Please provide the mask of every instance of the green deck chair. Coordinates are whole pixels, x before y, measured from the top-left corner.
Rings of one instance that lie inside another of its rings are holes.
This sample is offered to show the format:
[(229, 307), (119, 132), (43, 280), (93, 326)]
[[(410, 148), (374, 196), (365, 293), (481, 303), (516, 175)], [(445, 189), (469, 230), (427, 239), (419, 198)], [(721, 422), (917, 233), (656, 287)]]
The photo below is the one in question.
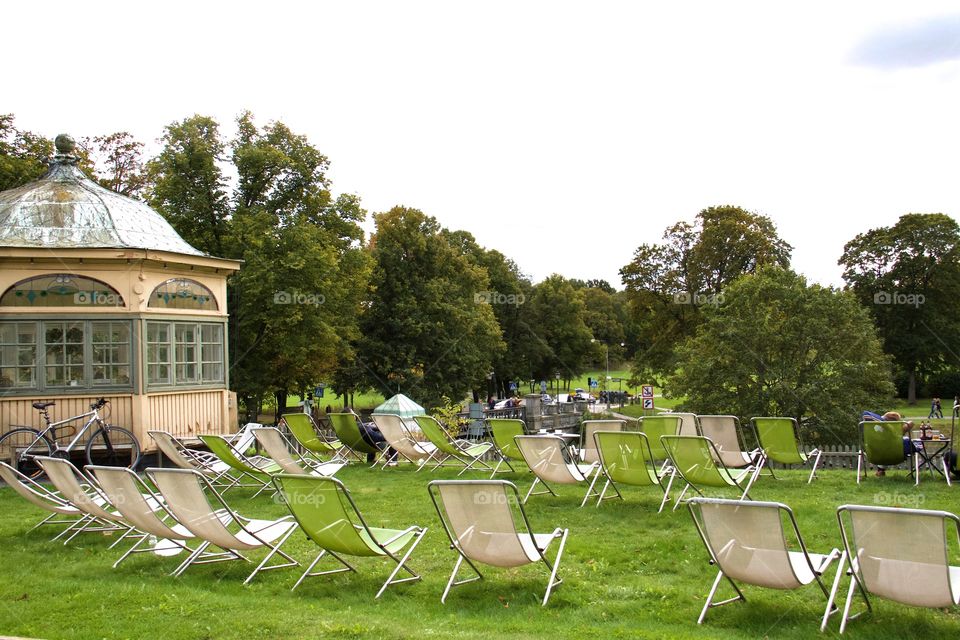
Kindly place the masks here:
[(617, 483), (634, 486), (657, 486), (664, 492), (658, 511), (661, 512), (668, 499), (670, 487), (673, 481), (675, 473), (673, 469), (669, 470), (670, 478), (666, 487), (662, 484), (662, 479), (655, 462), (647, 435), (641, 432), (609, 431), (595, 431), (593, 436), (600, 463), (600, 473), (596, 474), (594, 481), (602, 475), (607, 480), (597, 500), (597, 507), (605, 497), (607, 489), (612, 487), (617, 497), (624, 499), (618, 487)]
[(272, 486), (270, 483), (271, 475), (282, 470), (279, 464), (268, 458), (261, 456), (248, 457), (238, 452), (223, 436), (212, 434), (202, 434), (198, 437), (220, 460), (242, 475), (253, 479), (258, 483), (259, 489), (255, 496)]
[[(903, 437), (904, 421), (865, 421), (859, 423), (860, 444), (857, 461), (857, 483), (861, 482), (861, 469), (866, 476), (866, 463), (881, 467), (894, 466), (903, 463), (908, 457), (904, 449)], [(919, 459), (917, 455), (912, 455), (914, 466), (915, 485), (919, 485)]]
[[(363, 459), (360, 454), (373, 454), (377, 456), (383, 454), (379, 448), (366, 441), (362, 436), (357, 422), (358, 418), (354, 413), (329, 413), (328, 417), (338, 438), (348, 449), (357, 454), (359, 459)], [(374, 465), (378, 464), (375, 459)]]
[(298, 443), (311, 453), (318, 457), (329, 454), (333, 456), (334, 461), (339, 458), (346, 463), (347, 459), (343, 452), (344, 445), (338, 440), (334, 439), (330, 440), (324, 439), (320, 434), (313, 419), (307, 414), (303, 413), (283, 414), (281, 419)]
[(494, 446), (492, 442), (474, 443), (464, 440), (455, 440), (450, 438), (436, 419), (431, 416), (422, 415), (413, 417), (424, 435), (434, 444), (441, 453), (446, 455), (436, 463), (433, 469), (440, 467), (445, 461), (452, 458), (465, 466), (458, 476), (477, 465), (492, 471), (492, 467), (480, 458)]
[[(308, 577), (353, 571), (357, 571), (340, 555), (360, 557), (390, 557), (397, 565), (375, 596), (376, 599), (392, 584), (420, 580), (420, 576), (407, 566), (407, 560), (428, 529), (414, 525), (403, 530), (370, 527), (363, 518), (345, 486), (337, 478), (279, 474), (272, 478), (278, 492), (307, 536), (319, 546), (321, 551), (293, 587), (294, 590)], [(343, 564), (343, 568), (312, 572), (315, 566), (327, 553)], [(407, 571), (410, 576), (394, 580), (401, 568)]]
[(686, 486), (675, 502), (674, 510), (678, 507), (687, 490), (691, 488), (702, 496), (701, 486), (722, 488), (732, 487), (743, 491), (739, 500), (747, 500), (749, 491), (759, 472), (759, 466), (740, 469), (729, 469), (719, 462), (719, 456), (711, 440), (702, 436), (661, 436), (661, 441), (670, 454), (672, 464), (676, 471), (685, 482)]
[(670, 461), (669, 453), (663, 445), (660, 437), (666, 435), (672, 436), (678, 435), (680, 430), (682, 421), (681, 417), (675, 414), (663, 414), (654, 416), (644, 416), (639, 419), (639, 430), (646, 434), (655, 459), (662, 462), (660, 471), (662, 476), (666, 471)]
[(758, 440), (763, 457), (760, 463), (761, 467), (771, 461), (783, 464), (804, 464), (813, 456), (814, 462), (808, 481), (808, 485), (813, 480), (822, 454), (821, 450), (815, 449), (808, 454), (804, 450), (796, 419), (789, 417), (755, 417), (750, 420)]
[(581, 461), (585, 463), (599, 463), (600, 460), (593, 434), (597, 431), (624, 431), (626, 427), (627, 421), (622, 419), (602, 419), (598, 420), (584, 420), (581, 425), (581, 438), (579, 450), (579, 456)]
[(499, 470), (502, 464), (506, 464), (511, 472), (516, 472), (510, 461), (518, 462), (526, 466), (523, 457), (514, 440), (515, 435), (525, 435), (525, 425), (522, 419), (491, 418), (486, 421), (494, 442), (494, 450), (499, 459), (491, 476), (491, 480)]

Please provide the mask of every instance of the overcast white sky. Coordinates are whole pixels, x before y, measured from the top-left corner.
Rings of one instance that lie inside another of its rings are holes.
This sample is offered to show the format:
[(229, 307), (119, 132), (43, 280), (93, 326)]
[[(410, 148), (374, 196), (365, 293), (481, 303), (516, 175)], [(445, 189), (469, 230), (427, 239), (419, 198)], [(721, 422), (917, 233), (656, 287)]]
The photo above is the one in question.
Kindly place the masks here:
[(364, 1), (318, 2), (19, 2), (5, 4), (0, 51), (4, 60), (0, 112), (14, 112), (17, 126), (51, 137), (66, 131), (78, 138), (126, 129), (152, 147), (167, 123), (198, 113), (218, 118), (227, 134), (241, 109), (251, 109), (260, 124), (280, 119), (329, 155), (334, 191), (358, 193), (371, 213), (399, 204), (421, 209), (448, 227), (470, 230), (482, 245), (501, 250), (537, 281), (555, 271), (569, 277), (606, 279), (619, 288), (618, 271), (641, 243), (658, 241), (665, 227), (710, 205), (734, 204), (772, 217), (782, 237), (794, 246), (794, 267), (816, 282), (841, 284), (837, 260), (846, 241), (868, 228), (892, 224), (904, 212), (960, 213), (960, 6), (953, 2), (546, 2)]

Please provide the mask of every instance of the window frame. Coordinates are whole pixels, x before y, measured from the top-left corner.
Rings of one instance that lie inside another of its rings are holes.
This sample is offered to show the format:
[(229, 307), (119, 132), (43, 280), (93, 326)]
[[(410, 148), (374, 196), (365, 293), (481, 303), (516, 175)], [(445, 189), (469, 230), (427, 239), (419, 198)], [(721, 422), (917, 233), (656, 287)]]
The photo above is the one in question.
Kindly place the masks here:
[[(144, 319), (144, 333), (149, 337), (152, 325), (166, 324), (169, 340), (165, 343), (160, 343), (145, 341), (144, 368), (144, 387), (146, 392), (188, 389), (228, 389), (227, 364), (227, 327), (225, 321), (212, 321), (207, 319), (168, 317)], [(189, 362), (178, 361), (178, 354), (182, 353), (177, 338), (177, 326), (192, 325), (195, 339), (188, 345), (195, 357)], [(168, 348), (168, 357), (166, 361), (152, 360), (149, 352), (151, 344), (166, 344)], [(151, 381), (149, 368), (166, 364), (170, 377), (165, 381)], [(203, 379), (204, 365), (220, 364), (220, 380)], [(203, 346), (218, 345), (220, 357), (218, 361), (204, 360)], [(194, 380), (180, 381), (178, 374), (178, 368), (193, 365), (196, 375)], [(205, 326), (215, 327), (219, 338), (217, 342), (203, 343), (203, 330)]]
[[(21, 318), (7, 316), (0, 318), (0, 324), (33, 324), (35, 340), (34, 342), (35, 356), (31, 367), (34, 371), (34, 384), (30, 386), (0, 386), (0, 396), (51, 394), (59, 395), (80, 394), (133, 393), (137, 390), (138, 374), (137, 323), (130, 316), (114, 317), (92, 317), (88, 316), (76, 317), (65, 316), (38, 318), (34, 317)], [(83, 368), (82, 384), (74, 385), (57, 385), (47, 383), (47, 366), (69, 366), (64, 363), (52, 363), (48, 365), (46, 336), (48, 327), (55, 324), (69, 325), (76, 324), (81, 325), (83, 332), (82, 348)], [(129, 372), (129, 380), (125, 383), (96, 383), (93, 370), (97, 366), (118, 366), (113, 363), (94, 363), (93, 324), (105, 322), (126, 324), (128, 333), (127, 342), (109, 343), (118, 346), (125, 345), (130, 359), (125, 365)]]

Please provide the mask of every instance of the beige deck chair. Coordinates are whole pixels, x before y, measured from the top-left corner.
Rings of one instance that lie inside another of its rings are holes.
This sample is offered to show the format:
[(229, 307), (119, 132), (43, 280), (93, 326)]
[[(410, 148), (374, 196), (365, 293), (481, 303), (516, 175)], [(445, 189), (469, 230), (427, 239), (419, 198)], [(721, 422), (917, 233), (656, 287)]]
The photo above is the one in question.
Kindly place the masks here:
[[(515, 436), (515, 441), (526, 463), (535, 475), (535, 480), (521, 503), (525, 504), (531, 495), (539, 495), (544, 493), (557, 494), (549, 487), (548, 481), (560, 484), (589, 484), (591, 475), (597, 470), (599, 463), (579, 464), (570, 460), (563, 440), (560, 436), (544, 435)], [(581, 507), (595, 494), (590, 484), (582, 502)], [(533, 492), (537, 484), (542, 484), (547, 491)]]
[[(175, 556), (184, 550), (188, 552), (188, 561), (196, 551), (187, 546), (187, 541), (197, 537), (177, 521), (162, 503), (161, 499), (130, 468), (89, 465), (85, 469), (94, 475), (103, 492), (125, 521), (143, 533), (138, 542), (114, 563), (114, 568), (133, 553), (150, 552), (163, 557)], [(229, 553), (199, 553), (195, 563), (205, 563), (238, 558), (237, 554)], [(220, 513), (221, 520), (226, 525), (228, 518), (225, 513)], [(139, 548), (148, 539), (150, 543), (147, 548)]]
[(199, 471), (209, 478), (216, 486), (224, 491), (238, 485), (239, 479), (230, 475), (231, 467), (222, 461), (210, 452), (190, 449), (179, 439), (168, 432), (157, 430), (152, 430), (147, 432), (154, 441), (161, 452), (176, 466), (183, 469)]
[[(843, 555), (836, 547), (827, 554), (813, 554), (808, 552), (801, 536), (792, 510), (784, 504), (769, 502), (753, 502), (695, 497), (688, 501), (688, 506), (701, 539), (708, 551), (711, 563), (717, 566), (719, 570), (697, 622), (701, 624), (710, 608), (746, 599), (735, 581), (768, 588), (786, 590), (797, 589), (816, 581), (827, 600), (829, 593), (821, 577), (837, 557), (843, 562)], [(724, 577), (737, 595), (719, 602), (713, 602), (717, 590)], [(790, 520), (794, 544), (789, 544), (784, 530), (784, 514)]]
[(693, 413), (675, 412), (671, 412), (664, 415), (674, 415), (680, 417), (681, 420), (679, 429), (676, 435), (686, 435), (695, 436), (700, 435), (698, 424), (697, 415)]
[[(111, 510), (112, 506), (107, 498), (97, 486), (91, 483), (68, 459), (38, 456), (35, 459), (47, 477), (63, 498), (88, 516), (84, 523), (75, 529), (73, 533), (65, 539), (64, 544), (68, 543), (83, 531), (96, 532), (123, 531), (123, 533), (109, 548), (116, 546), (128, 535), (134, 532), (133, 526), (126, 523), (117, 510)], [(154, 505), (156, 509), (160, 505)]]
[[(198, 559), (198, 553), (203, 553), (212, 544), (241, 558), (240, 552), (266, 547), (271, 550), (243, 583), (248, 584), (259, 572), (298, 565), (297, 561), (280, 549), (289, 536), (297, 529), (297, 524), (290, 515), (274, 520), (254, 520), (245, 518), (234, 512), (206, 478), (199, 472), (194, 470), (153, 468), (145, 471), (161, 493), (167, 508), (179, 522), (196, 536), (204, 541), (192, 557), (188, 559), (173, 575), (179, 575)], [(279, 555), (288, 562), (271, 565), (267, 564), (274, 555)], [(224, 511), (229, 517), (230, 529), (220, 517)], [(217, 507), (212, 507), (208, 495), (213, 497)]]
[[(550, 573), (548, 585), (541, 605), (546, 605), (554, 587), (562, 583), (557, 574), (569, 529), (556, 528), (551, 533), (535, 534), (520, 503), (517, 487), (510, 482), (501, 480), (438, 480), (428, 483), (428, 489), (453, 549), (460, 554), (441, 598), (443, 604), (452, 587), (484, 578), (474, 562), (505, 568), (513, 568), (541, 561)], [(461, 580), (455, 580), (464, 561), (476, 572), (477, 576)], [(559, 539), (559, 547), (552, 563), (545, 554), (553, 541)], [(520, 516), (519, 522), (514, 513), (514, 505)]]
[(728, 468), (744, 468), (754, 464), (754, 459), (759, 451), (752, 452), (745, 450), (740, 423), (738, 417), (731, 415), (699, 415), (697, 418), (702, 435), (712, 440), (719, 456), (719, 460)]
[(582, 431), (580, 447), (579, 453), (581, 461), (588, 464), (595, 463), (599, 464), (600, 457), (596, 447), (596, 443), (593, 434), (597, 431), (621, 431), (625, 430), (626, 424), (626, 420), (618, 419), (606, 419), (602, 420), (584, 420), (581, 427)]
[(302, 475), (334, 476), (347, 462), (323, 462), (316, 459), (300, 455), (279, 430), (273, 427), (260, 427), (252, 429), (252, 434), (269, 457), (286, 473)]
[[(430, 442), (421, 442), (414, 439), (400, 416), (392, 414), (372, 414), (371, 418), (386, 440), (389, 445), (400, 456), (412, 463), (420, 465), (418, 471), (424, 467), (427, 462), (439, 454), (436, 446)], [(385, 455), (381, 469), (385, 467), (391, 460)]]
[[(960, 519), (954, 514), (942, 511), (851, 505), (838, 506), (837, 515), (851, 577), (839, 632), (844, 633), (848, 621), (872, 610), (868, 594), (916, 607), (945, 608), (960, 604), (960, 567), (949, 565), (948, 528), (960, 540)], [(825, 629), (843, 571), (842, 562), (835, 579), (821, 629)], [(850, 617), (850, 611), (855, 587), (866, 604), (866, 610)]]
[[(4, 462), (0, 461), (0, 478), (19, 495), (32, 504), (51, 514), (30, 528), (28, 532), (42, 525), (55, 524), (65, 524), (69, 525), (66, 529), (57, 534), (52, 540), (56, 540), (70, 532), (76, 526), (83, 523), (89, 516), (72, 505), (58, 494), (25, 475), (15, 468)], [(58, 515), (72, 518), (67, 520), (56, 519)]]

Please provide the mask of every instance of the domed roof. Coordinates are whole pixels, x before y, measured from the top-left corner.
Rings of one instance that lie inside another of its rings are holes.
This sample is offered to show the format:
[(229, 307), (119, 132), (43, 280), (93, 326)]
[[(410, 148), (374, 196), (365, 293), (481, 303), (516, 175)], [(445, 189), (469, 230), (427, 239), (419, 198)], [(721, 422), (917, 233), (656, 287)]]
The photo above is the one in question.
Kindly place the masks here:
[(160, 214), (145, 204), (104, 188), (87, 178), (76, 165), (76, 158), (69, 153), (73, 150), (72, 140), (67, 136), (57, 136), (58, 153), (51, 162), (49, 172), (40, 180), (0, 193), (0, 247), (61, 248), (124, 248), (161, 251), (200, 256), (205, 255), (187, 243)]

